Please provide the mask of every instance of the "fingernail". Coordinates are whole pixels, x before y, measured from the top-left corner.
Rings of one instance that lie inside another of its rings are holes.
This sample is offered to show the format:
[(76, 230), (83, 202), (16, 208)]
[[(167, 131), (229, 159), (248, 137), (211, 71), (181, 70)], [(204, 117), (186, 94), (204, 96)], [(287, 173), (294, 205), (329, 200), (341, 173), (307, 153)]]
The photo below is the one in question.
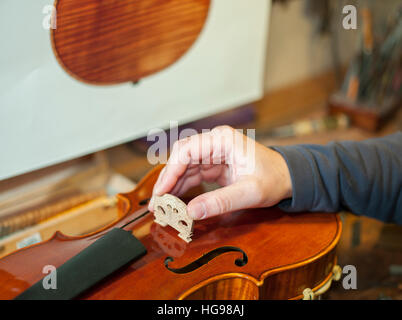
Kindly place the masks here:
[(166, 171), (166, 167), (164, 167), (161, 172), (160, 175), (160, 180), (158, 184), (159, 184), (159, 185), (164, 183), (165, 175)]
[(155, 187), (153, 194), (154, 192), (154, 195), (160, 195), (160, 187)]
[(152, 197), (148, 205), (148, 209), (149, 211), (153, 211), (153, 208), (154, 198)]
[(162, 171), (160, 177), (159, 181), (158, 181), (156, 186), (155, 187), (153, 191), (153, 193), (157, 195), (161, 195), (161, 185), (163, 185), (164, 179), (164, 171)]
[(204, 203), (203, 202), (199, 202), (192, 205), (189, 205), (188, 209), (188, 213), (190, 216), (192, 218), (196, 220), (200, 220), (205, 218), (206, 216), (206, 208)]

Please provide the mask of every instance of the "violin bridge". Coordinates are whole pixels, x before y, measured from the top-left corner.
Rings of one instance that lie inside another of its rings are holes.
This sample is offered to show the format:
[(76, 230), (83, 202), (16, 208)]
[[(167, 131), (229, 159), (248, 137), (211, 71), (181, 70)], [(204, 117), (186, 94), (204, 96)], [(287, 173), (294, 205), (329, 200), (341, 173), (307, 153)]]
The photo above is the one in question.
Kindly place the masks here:
[(155, 219), (154, 221), (164, 227), (168, 224), (170, 226), (179, 232), (178, 236), (182, 239), (188, 243), (192, 241), (193, 229), (193, 219), (190, 218), (187, 213), (187, 206), (183, 201), (176, 197), (170, 194), (166, 194), (162, 196), (154, 196), (153, 200), (154, 214)]

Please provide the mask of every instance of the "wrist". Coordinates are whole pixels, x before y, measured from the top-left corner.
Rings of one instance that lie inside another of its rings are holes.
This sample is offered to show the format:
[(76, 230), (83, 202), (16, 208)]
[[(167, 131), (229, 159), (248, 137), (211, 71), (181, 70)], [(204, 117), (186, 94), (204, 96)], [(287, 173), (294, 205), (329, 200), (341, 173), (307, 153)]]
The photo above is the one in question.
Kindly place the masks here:
[(284, 186), (284, 199), (292, 198), (293, 191), (292, 188), (292, 182), (290, 172), (287, 164), (285, 159), (284, 159), (282, 155), (279, 154), (282, 161), (283, 178)]
[(276, 156), (277, 160), (277, 166), (279, 175), (278, 180), (279, 178), (279, 184), (277, 185), (281, 186), (281, 200), (292, 198), (293, 192), (292, 181), (290, 171), (285, 158), (282, 155), (282, 154), (272, 149), (274, 152)]

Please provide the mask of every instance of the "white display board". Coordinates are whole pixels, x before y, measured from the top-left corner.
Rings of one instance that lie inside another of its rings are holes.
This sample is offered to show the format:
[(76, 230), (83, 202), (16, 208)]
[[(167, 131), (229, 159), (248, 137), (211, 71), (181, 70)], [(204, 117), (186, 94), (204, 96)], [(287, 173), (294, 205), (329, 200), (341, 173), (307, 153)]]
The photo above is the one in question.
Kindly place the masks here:
[(44, 17), (43, 8), (53, 3), (48, 0), (0, 0), (0, 180), (28, 172), (129, 141), (147, 134), (151, 128), (167, 128), (170, 121), (186, 122), (259, 99), (263, 93), (264, 68), (270, 0), (212, 0), (209, 15), (202, 33), (194, 45), (178, 62), (161, 72), (143, 79), (136, 87), (129, 83), (111, 86), (94, 86), (77, 81), (68, 75), (57, 62), (52, 51), (49, 32), (42, 27)]

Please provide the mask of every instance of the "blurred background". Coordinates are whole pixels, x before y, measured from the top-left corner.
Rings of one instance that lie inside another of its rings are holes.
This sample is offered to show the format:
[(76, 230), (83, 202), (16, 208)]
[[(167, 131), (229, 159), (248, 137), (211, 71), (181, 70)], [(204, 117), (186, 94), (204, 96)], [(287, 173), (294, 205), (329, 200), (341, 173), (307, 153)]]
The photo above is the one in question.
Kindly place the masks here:
[[(256, 128), (256, 140), (267, 146), (304, 143), (324, 144), (336, 140), (361, 140), (389, 134), (402, 129), (402, 2), (395, 0), (348, 1), (338, 0), (273, 0), (266, 11), (267, 17), (261, 17), (261, 25), (266, 29), (255, 40), (252, 28), (242, 34), (242, 49), (246, 52), (258, 49), (261, 65), (246, 57), (236, 77), (245, 77), (232, 88), (247, 83), (248, 76), (254, 80), (256, 90), (244, 104), (239, 97), (223, 107), (211, 103), (201, 113), (195, 103), (193, 115), (179, 120), (180, 129), (193, 128), (199, 131), (224, 124), (239, 128)], [(132, 190), (136, 184), (152, 167), (147, 158), (147, 151), (150, 144), (146, 138), (146, 130), (135, 132), (132, 138), (105, 144), (94, 152), (90, 149), (67, 159), (12, 175), (0, 181), (0, 257), (19, 248), (48, 239), (57, 229), (69, 235), (85, 235), (119, 218), (114, 195)], [(344, 228), (337, 252), (340, 266), (351, 264), (356, 266), (358, 275), (357, 290), (346, 290), (339, 284), (334, 284), (332, 289), (325, 295), (324, 299), (402, 299), (402, 227), (383, 223), (341, 212)], [(345, 29), (343, 22), (347, 14), (342, 11), (346, 5), (353, 5), (357, 10), (357, 29)], [(206, 102), (201, 90), (190, 99)], [(255, 73), (240, 73), (248, 67), (260, 67)], [(183, 83), (177, 82), (173, 90), (180, 96)], [(119, 125), (115, 122), (106, 132), (111, 132)], [(156, 97), (159, 91), (150, 90)], [(197, 64), (197, 59), (193, 58), (191, 64)], [(152, 80), (142, 82), (147, 86)], [(79, 139), (85, 140), (83, 132)], [(148, 108), (143, 104), (140, 110)], [(236, 57), (236, 51), (230, 53)]]

